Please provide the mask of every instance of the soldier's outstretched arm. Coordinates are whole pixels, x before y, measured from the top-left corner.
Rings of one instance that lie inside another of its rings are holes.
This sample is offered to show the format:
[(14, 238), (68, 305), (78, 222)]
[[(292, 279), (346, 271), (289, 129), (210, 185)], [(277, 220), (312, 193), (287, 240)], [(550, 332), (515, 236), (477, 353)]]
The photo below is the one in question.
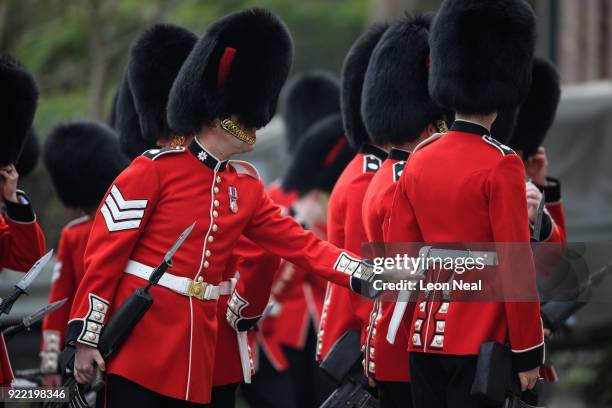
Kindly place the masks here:
[(249, 224), (243, 232), (245, 236), (266, 250), (297, 265), (302, 268), (318, 274), (325, 279), (339, 285), (359, 291), (362, 278), (368, 278), (361, 275), (366, 269), (361, 259), (356, 255), (335, 246), (316, 237), (314, 233), (305, 230), (291, 217), (282, 215), (279, 207), (275, 205), (261, 186), (258, 197), (253, 198), (259, 201), (257, 208)]
[(110, 188), (97, 211), (88, 242), (85, 254), (85, 274), (76, 292), (71, 312), (67, 335), (67, 343), (74, 345), (78, 344), (94, 348), (98, 346), (99, 336), (105, 324), (122, 274), (136, 244), (155, 207), (159, 197), (159, 184), (157, 172), (152, 160), (144, 156), (138, 158), (123, 172), (119, 175)]

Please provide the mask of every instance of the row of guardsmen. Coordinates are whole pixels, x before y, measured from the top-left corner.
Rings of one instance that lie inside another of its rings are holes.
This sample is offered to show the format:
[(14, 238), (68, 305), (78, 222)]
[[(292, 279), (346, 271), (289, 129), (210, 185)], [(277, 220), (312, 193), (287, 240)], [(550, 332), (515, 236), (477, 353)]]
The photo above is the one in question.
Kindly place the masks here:
[[(48, 135), (43, 152), (45, 165), (61, 203), (84, 214), (62, 229), (49, 301), (69, 298), (68, 305), (45, 318), (40, 356), (45, 386), (61, 385), (57, 358), (64, 347), (76, 347), (75, 376), (79, 383), (90, 382), (95, 362), (105, 373), (106, 388), (98, 397), (99, 406), (234, 406), (237, 387), (252, 407), (319, 407), (335, 387), (317, 367), (349, 329), (361, 333), (363, 372), (381, 407), (481, 407), (470, 394), (480, 343), (509, 340), (523, 390), (534, 388), (543, 359), (543, 332), (537, 302), (484, 304), (420, 299), (409, 304), (399, 328), (393, 318), (395, 303), (364, 297), (373, 278), (370, 267), (360, 259), (364, 242), (528, 242), (543, 196), (546, 201), (539, 241), (565, 242), (565, 228), (559, 181), (546, 176), (547, 158), (541, 144), (554, 118), (560, 94), (558, 71), (550, 62), (533, 57), (535, 26), (533, 12), (524, 0), (446, 0), (436, 14), (410, 15), (370, 26), (354, 43), (344, 61), (341, 78), (320, 70), (296, 74), (280, 92), (290, 72), (293, 48), (289, 30), (279, 18), (262, 8), (234, 12), (213, 23), (201, 38), (181, 27), (161, 23), (143, 32), (130, 46), (128, 61), (106, 125), (86, 120), (58, 124)], [(14, 165), (33, 121), (37, 92), (33, 78), (21, 65), (7, 57), (0, 66), (3, 84), (18, 84), (2, 97), (13, 127), (0, 174), (7, 217), (3, 217), (2, 266), (25, 271), (44, 253), (44, 238), (24, 193), (16, 191), (17, 175)], [(156, 301), (117, 353), (107, 362), (96, 349), (105, 324), (126, 298), (146, 280), (183, 229), (196, 221), (195, 228), (178, 252), (163, 284), (151, 289)], [(283, 176), (265, 189), (253, 165), (229, 157), (253, 150), (257, 130), (270, 122), (280, 96), (289, 157)], [(13, 375), (4, 352), (2, 384), (10, 384)]]

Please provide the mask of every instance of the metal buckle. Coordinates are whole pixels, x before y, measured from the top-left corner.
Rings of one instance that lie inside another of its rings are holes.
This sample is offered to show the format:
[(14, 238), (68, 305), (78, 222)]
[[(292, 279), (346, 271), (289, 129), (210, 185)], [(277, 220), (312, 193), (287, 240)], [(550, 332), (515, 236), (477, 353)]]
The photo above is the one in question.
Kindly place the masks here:
[(205, 297), (207, 286), (210, 285), (206, 282), (200, 282), (192, 281), (189, 286), (188, 289), (187, 293), (189, 297), (194, 297), (200, 300), (206, 300)]

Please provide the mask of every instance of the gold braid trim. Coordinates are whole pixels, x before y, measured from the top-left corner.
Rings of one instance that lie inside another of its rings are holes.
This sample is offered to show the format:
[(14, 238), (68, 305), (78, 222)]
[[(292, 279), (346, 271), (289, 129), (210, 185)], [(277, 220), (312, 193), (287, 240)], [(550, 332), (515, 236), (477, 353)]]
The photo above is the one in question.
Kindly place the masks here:
[(233, 136), (245, 143), (251, 145), (255, 145), (256, 139), (250, 136), (235, 123), (229, 119), (223, 119), (221, 122), (221, 127)]
[(446, 120), (437, 120), (435, 123), (435, 125), (439, 133), (447, 133), (448, 131), (448, 127), (445, 121)]

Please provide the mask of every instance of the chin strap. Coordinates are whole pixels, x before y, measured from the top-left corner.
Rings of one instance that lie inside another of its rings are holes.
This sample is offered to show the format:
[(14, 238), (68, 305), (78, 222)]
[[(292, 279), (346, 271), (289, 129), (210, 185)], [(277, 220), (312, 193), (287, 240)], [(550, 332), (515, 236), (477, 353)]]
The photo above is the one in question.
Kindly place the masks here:
[(250, 136), (242, 129), (235, 123), (230, 119), (225, 118), (221, 122), (221, 128), (243, 142), (250, 145), (255, 145), (256, 139)]

